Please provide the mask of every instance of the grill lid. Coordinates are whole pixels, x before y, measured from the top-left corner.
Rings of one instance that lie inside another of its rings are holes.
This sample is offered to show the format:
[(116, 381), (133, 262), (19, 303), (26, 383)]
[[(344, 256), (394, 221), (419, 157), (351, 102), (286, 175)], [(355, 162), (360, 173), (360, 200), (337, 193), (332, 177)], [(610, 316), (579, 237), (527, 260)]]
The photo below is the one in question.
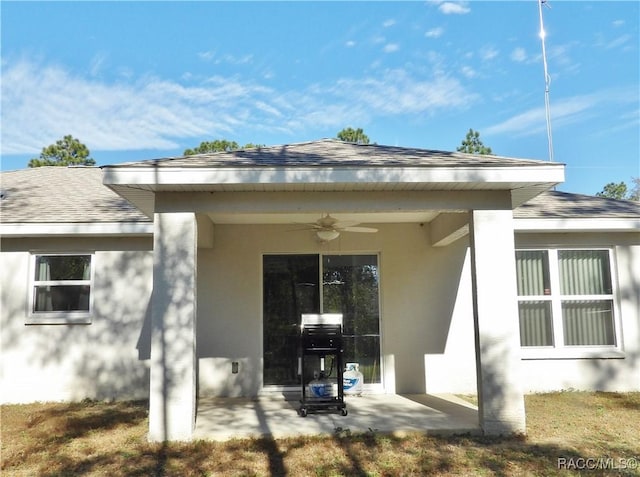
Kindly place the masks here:
[(321, 326), (328, 326), (333, 327), (337, 325), (341, 327), (343, 323), (343, 315), (340, 313), (325, 313), (321, 314), (301, 314), (301, 329), (310, 326), (316, 327)]

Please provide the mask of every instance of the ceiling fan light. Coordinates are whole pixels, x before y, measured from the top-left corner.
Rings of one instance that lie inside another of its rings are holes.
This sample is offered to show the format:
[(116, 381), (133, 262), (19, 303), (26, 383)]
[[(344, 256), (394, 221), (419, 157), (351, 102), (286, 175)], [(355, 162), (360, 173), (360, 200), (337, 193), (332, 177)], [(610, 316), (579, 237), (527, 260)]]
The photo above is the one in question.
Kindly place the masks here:
[(318, 230), (316, 233), (318, 238), (322, 241), (327, 242), (335, 239), (341, 234), (336, 230)]

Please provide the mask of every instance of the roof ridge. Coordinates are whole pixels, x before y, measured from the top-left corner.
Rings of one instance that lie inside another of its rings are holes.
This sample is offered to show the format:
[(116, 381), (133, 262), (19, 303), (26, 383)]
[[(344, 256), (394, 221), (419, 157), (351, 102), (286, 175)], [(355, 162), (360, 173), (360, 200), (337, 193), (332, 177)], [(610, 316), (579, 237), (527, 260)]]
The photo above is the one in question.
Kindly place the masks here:
[(516, 158), (492, 155), (480, 155), (449, 151), (444, 151), (415, 147), (383, 145), (379, 144), (363, 144), (343, 141), (336, 138), (323, 139), (278, 145), (262, 146), (226, 151), (221, 151), (185, 156), (166, 157), (139, 161), (132, 161), (101, 166), (103, 168), (134, 167), (178, 167), (201, 168), (224, 167), (231, 165), (235, 167), (254, 166), (291, 167), (316, 165), (321, 166), (331, 165), (340, 167), (367, 166), (375, 167), (392, 165), (410, 167), (470, 166), (474, 167), (531, 165), (542, 166), (563, 166), (563, 163), (551, 163), (541, 160)]
[[(197, 158), (216, 156), (221, 156), (227, 154), (232, 154), (238, 152), (244, 152), (254, 150), (258, 150), (277, 149), (287, 147), (303, 146), (323, 142), (346, 142), (335, 138), (324, 138), (317, 140), (311, 140), (289, 143), (269, 145), (257, 145), (253, 147), (242, 147), (229, 151), (214, 151), (203, 153), (165, 157), (137, 161), (133, 161), (133, 163), (146, 162), (164, 162), (192, 157)], [(116, 167), (123, 164), (108, 164), (98, 167), (103, 168)], [(125, 164), (129, 164), (132, 162), (126, 162)], [(347, 143), (350, 144), (357, 144), (355, 143)]]
[(54, 170), (77, 169), (100, 169), (100, 166), (94, 165), (61, 165), (57, 166), (51, 165), (45, 165), (47, 166), (30, 167), (26, 167), (19, 169), (0, 171), (0, 174), (17, 172), (22, 173), (33, 171), (35, 172), (44, 170), (49, 171)]

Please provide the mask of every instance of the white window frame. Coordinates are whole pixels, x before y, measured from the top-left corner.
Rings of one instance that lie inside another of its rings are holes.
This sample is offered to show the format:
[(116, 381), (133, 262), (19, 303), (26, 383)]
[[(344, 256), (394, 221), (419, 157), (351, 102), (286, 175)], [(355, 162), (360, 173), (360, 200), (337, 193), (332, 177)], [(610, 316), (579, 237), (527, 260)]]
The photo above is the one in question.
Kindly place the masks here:
[[(550, 295), (529, 295), (517, 296), (518, 303), (522, 301), (550, 301), (553, 338), (553, 346), (520, 346), (522, 359), (577, 359), (600, 358), (624, 358), (624, 352), (622, 342), (622, 323), (618, 295), (618, 288), (615, 254), (614, 249), (606, 247), (564, 247), (544, 248), (536, 247), (532, 248), (520, 247), (515, 251), (542, 251), (547, 252), (549, 272), (550, 290)], [(613, 308), (614, 345), (565, 345), (562, 310), (562, 300), (573, 300), (611, 300)], [(561, 295), (558, 251), (608, 251), (609, 267), (612, 290), (612, 294), (594, 295)]]
[[(93, 312), (93, 305), (95, 290), (95, 282), (94, 278), (95, 270), (95, 253), (91, 252), (67, 252), (63, 253), (39, 252), (32, 252), (30, 258), (29, 270), (28, 305), (26, 324), (32, 325), (37, 324), (91, 324)], [(90, 287), (89, 300), (89, 311), (34, 311), (35, 303), (35, 286), (43, 286), (70, 285), (85, 285)], [(89, 279), (77, 280), (36, 280), (36, 266), (38, 257), (58, 257), (61, 256), (90, 256), (90, 275)]]

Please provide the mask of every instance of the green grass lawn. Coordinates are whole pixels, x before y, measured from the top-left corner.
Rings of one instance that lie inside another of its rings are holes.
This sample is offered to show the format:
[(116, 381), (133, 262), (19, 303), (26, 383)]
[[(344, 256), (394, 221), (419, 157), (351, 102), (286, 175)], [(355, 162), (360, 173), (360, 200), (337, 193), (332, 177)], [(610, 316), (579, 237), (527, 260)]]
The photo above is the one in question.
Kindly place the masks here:
[(562, 393), (526, 395), (528, 437), (494, 438), (463, 436), (436, 437), (414, 434), (403, 438), (375, 433), (357, 435), (341, 432), (329, 437), (234, 440), (227, 442), (198, 441), (186, 444), (151, 444), (146, 441), (147, 423), (147, 402), (137, 402), (9, 405), (1, 406), (2, 454), (2, 476), (357, 476), (478, 475), (482, 476), (577, 475), (640, 475), (636, 458), (640, 460), (640, 393)]

